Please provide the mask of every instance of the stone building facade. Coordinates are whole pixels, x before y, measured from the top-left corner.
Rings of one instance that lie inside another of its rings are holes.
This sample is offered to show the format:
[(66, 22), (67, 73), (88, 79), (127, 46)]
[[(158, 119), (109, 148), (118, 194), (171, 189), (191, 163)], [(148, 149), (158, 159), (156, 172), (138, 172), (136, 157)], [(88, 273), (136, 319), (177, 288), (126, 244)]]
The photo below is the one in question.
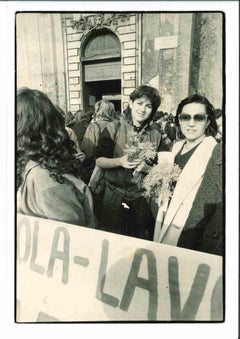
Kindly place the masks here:
[(197, 92), (206, 95), (216, 108), (222, 108), (223, 102), (224, 75), (223, 52), (224, 30), (223, 32), (224, 13), (218, 12), (184, 12), (170, 12), (104, 13), (19, 13), (16, 20), (17, 54), (17, 87), (28, 86), (42, 89), (64, 110), (73, 112), (93, 106), (97, 99), (104, 97), (114, 102), (117, 110), (122, 111), (128, 104), (129, 95), (139, 84), (148, 84), (157, 88), (162, 98), (161, 110), (175, 114), (177, 104), (188, 95)]

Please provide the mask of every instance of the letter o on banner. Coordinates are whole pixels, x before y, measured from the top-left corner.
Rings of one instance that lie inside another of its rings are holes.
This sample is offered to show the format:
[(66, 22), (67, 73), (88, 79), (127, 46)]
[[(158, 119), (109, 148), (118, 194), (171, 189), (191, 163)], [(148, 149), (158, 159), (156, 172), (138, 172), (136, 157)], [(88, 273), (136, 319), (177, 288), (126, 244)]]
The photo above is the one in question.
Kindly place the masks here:
[(31, 246), (31, 232), (30, 223), (28, 219), (26, 218), (22, 218), (24, 219), (21, 219), (18, 225), (17, 240), (17, 260), (19, 263), (26, 262), (28, 259), (30, 254)]

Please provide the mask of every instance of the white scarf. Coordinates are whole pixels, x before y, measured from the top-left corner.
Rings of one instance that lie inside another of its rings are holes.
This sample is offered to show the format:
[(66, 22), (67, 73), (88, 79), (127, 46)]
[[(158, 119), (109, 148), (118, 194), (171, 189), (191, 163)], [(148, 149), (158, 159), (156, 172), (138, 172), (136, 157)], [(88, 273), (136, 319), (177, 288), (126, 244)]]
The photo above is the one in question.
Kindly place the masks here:
[[(177, 245), (178, 240), (189, 214), (197, 192), (202, 181), (205, 170), (214, 148), (217, 143), (213, 137), (206, 137), (197, 148), (194, 152), (181, 173), (177, 183), (169, 206), (164, 217), (164, 204), (160, 207), (157, 215), (153, 241), (164, 243), (171, 245)], [(179, 152), (185, 140), (178, 142), (174, 145), (172, 152), (174, 156)]]

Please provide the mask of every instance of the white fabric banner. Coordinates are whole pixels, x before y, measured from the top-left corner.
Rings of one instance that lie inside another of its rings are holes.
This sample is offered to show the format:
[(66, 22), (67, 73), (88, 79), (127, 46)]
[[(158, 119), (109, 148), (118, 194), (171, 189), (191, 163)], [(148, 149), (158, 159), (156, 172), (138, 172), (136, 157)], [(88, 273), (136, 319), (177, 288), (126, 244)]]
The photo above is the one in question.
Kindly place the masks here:
[(17, 289), (16, 297), (17, 317), (17, 322), (85, 322), (108, 321), (219, 321), (223, 320), (222, 299), (222, 257), (151, 242), (49, 220), (21, 215), (17, 215), (17, 256), (16, 263), (17, 273), (16, 277)]

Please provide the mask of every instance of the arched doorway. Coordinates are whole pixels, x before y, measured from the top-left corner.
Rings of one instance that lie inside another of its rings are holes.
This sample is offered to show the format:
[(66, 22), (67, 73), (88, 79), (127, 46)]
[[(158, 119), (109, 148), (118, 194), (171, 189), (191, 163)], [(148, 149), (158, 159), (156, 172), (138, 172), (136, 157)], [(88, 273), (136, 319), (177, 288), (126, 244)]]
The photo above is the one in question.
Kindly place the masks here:
[(90, 35), (86, 40), (82, 49), (82, 58), (81, 56), (83, 75), (83, 87), (84, 107), (87, 108), (93, 107), (97, 101), (104, 98), (114, 103), (116, 111), (121, 112), (121, 46), (118, 37), (110, 31), (106, 29), (96, 30), (90, 34)]

